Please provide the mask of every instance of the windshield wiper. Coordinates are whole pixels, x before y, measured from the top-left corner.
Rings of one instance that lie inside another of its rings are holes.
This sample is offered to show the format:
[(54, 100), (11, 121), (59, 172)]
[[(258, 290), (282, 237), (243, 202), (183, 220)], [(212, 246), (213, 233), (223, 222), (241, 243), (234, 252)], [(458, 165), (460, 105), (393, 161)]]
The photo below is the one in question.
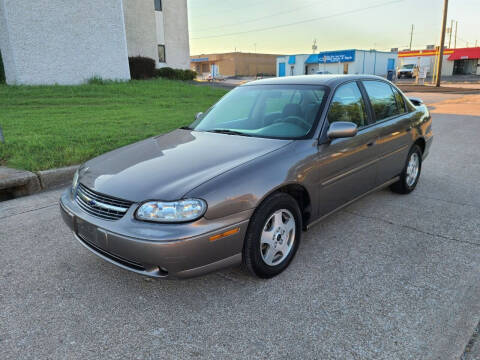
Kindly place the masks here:
[(211, 130), (206, 131), (208, 132), (219, 133), (223, 134), (232, 135), (249, 136), (251, 136), (252, 135), (248, 134), (238, 131), (226, 129), (215, 129)]
[(191, 127), (187, 126), (183, 126), (178, 129), (189, 130), (193, 130)]

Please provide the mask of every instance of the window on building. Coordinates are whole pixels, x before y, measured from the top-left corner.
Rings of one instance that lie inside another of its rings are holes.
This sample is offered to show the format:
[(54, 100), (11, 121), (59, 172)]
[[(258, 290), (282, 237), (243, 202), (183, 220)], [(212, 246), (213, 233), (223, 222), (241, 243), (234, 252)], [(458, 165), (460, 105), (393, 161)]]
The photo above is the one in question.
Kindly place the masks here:
[(165, 45), (158, 45), (158, 54), (159, 62), (161, 63), (165, 63), (166, 61)]
[(374, 111), (376, 120), (378, 122), (390, 117), (395, 116), (400, 114), (396, 99), (394, 94), (390, 85), (384, 82), (378, 81), (364, 81), (363, 83), (364, 85)]
[(162, 0), (154, 0), (155, 6), (155, 10), (158, 11), (162, 11)]
[(342, 121), (355, 123), (359, 127), (365, 126), (367, 122), (367, 117), (363, 98), (358, 86), (355, 82), (350, 82), (337, 89), (333, 98), (328, 115), (328, 120), (330, 123)]

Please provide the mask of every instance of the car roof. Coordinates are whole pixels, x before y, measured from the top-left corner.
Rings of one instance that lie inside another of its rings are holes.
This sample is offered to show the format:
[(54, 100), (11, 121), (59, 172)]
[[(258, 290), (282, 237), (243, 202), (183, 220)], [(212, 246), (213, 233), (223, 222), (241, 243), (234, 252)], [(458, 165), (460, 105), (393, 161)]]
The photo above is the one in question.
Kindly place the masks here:
[(296, 76), (280, 77), (258, 80), (247, 83), (241, 86), (269, 85), (324, 85), (330, 87), (335, 87), (339, 84), (349, 81), (358, 80), (381, 80), (385, 81), (385, 79), (381, 77), (372, 75), (352, 75), (330, 74), (323, 74), (321, 75), (306, 75)]

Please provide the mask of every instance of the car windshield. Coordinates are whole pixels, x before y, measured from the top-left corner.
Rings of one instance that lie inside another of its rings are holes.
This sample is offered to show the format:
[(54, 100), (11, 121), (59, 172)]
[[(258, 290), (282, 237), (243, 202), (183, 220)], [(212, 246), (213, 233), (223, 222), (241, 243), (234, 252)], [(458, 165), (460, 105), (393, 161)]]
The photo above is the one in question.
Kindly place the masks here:
[(404, 64), (403, 69), (413, 69), (414, 68), (414, 64), (407, 64), (409, 65), (405, 65)]
[(272, 138), (295, 139), (306, 137), (313, 131), (317, 122), (317, 118), (324, 104), (327, 88), (322, 86), (300, 85), (250, 85), (236, 88), (225, 96), (190, 126), (193, 130), (225, 133), (225, 134)]

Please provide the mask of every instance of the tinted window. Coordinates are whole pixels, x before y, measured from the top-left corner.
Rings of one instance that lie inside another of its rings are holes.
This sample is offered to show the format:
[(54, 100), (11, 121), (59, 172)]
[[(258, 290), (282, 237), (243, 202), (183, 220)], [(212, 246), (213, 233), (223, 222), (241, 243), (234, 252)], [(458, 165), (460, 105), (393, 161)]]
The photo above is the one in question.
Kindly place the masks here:
[(386, 83), (378, 81), (364, 81), (363, 83), (371, 102), (377, 122), (382, 120), (399, 114), (399, 112), (395, 96), (390, 85)]
[(365, 109), (365, 104), (358, 86), (355, 82), (352, 82), (339, 87), (336, 91), (331, 104), (328, 116), (328, 120), (330, 123), (342, 121), (351, 122), (355, 123), (359, 127), (365, 126), (367, 123), (367, 117)]
[(162, 1), (160, 0), (154, 0), (155, 8), (156, 11), (162, 11)]
[(393, 88), (392, 88), (394, 93), (397, 105), (398, 111), (401, 114), (406, 112), (404, 99), (403, 97), (397, 89)]

